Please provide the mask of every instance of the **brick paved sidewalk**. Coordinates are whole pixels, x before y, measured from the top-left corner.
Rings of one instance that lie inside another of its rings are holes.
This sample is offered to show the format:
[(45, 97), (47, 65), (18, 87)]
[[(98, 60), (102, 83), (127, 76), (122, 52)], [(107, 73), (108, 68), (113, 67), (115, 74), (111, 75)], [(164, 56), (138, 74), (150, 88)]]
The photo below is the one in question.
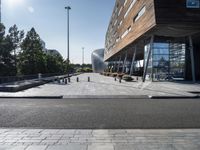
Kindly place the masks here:
[(30, 129), (0, 129), (0, 150), (200, 150), (200, 130), (196, 129), (186, 130), (62, 130)]

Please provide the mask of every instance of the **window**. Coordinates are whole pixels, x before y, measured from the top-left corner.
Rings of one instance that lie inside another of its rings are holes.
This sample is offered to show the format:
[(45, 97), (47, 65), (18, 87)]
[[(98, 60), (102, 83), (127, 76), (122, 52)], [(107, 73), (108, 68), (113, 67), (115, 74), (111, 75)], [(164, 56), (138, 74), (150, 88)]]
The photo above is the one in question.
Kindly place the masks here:
[(187, 8), (200, 8), (200, 0), (187, 0), (186, 4), (187, 2), (186, 6), (187, 4)]
[(136, 2), (136, 0), (132, 0), (132, 1), (127, 11), (124, 16), (124, 18), (128, 15), (132, 8)]
[(121, 37), (117, 37), (116, 42), (119, 42), (120, 38)]
[(124, 5), (125, 6), (127, 2), (127, 0), (125, 0)]
[(114, 23), (114, 27), (117, 23), (117, 19)]
[(118, 15), (119, 17), (122, 11), (123, 7), (121, 7), (119, 11)]
[(146, 7), (144, 6), (135, 17), (134, 19), (135, 23), (145, 12), (146, 10)]
[(124, 38), (131, 30), (131, 26), (129, 26), (126, 31), (122, 34), (121, 38)]
[(122, 25), (123, 21), (120, 21), (119, 26), (118, 24), (118, 28)]

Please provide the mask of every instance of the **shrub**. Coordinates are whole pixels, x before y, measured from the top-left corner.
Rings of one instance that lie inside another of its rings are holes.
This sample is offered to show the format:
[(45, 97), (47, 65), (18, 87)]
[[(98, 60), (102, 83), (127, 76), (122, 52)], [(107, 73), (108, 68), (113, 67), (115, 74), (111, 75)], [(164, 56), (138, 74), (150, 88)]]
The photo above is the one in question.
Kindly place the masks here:
[(118, 74), (116, 73), (112, 73), (111, 77), (112, 76), (113, 77), (117, 77)]
[(106, 76), (111, 76), (111, 74), (112, 73), (108, 72), (107, 71)]
[(126, 74), (122, 73), (117, 75), (118, 78), (121, 78)]
[(133, 79), (132, 77), (128, 75), (124, 75), (122, 79), (128, 82), (129, 80), (129, 82), (134, 80)]
[(103, 72), (102, 75), (106, 76), (106, 72)]

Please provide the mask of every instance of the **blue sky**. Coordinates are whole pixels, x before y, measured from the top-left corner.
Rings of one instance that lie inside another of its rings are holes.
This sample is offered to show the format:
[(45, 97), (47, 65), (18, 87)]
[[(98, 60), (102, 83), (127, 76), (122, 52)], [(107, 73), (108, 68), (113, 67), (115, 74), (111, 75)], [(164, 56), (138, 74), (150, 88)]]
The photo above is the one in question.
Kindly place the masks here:
[(70, 58), (73, 63), (82, 63), (82, 47), (85, 47), (85, 63), (91, 63), (91, 54), (92, 50), (104, 47), (106, 31), (110, 20), (115, 1), (116, 0), (2, 0), (2, 21), (7, 28), (15, 24), (21, 29), (27, 31), (34, 27), (40, 36), (46, 43), (46, 47), (50, 49), (58, 49), (65, 59), (67, 55), (66, 49), (67, 33), (67, 13), (64, 8), (65, 6), (70, 5), (72, 9), (70, 12)]

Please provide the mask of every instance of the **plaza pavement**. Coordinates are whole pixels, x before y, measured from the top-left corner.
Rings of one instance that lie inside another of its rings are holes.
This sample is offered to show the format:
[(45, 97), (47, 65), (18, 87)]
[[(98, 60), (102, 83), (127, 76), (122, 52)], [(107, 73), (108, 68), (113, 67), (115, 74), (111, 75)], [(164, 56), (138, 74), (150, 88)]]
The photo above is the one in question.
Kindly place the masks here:
[[(64, 96), (64, 98), (73, 98), (73, 96), (79, 96), (79, 98), (86, 96), (98, 96), (102, 97), (103, 96), (107, 97), (112, 96), (128, 96), (126, 95), (133, 96), (185, 96), (192, 97), (197, 95), (189, 92), (194, 92), (200, 93), (200, 84), (192, 84), (185, 82), (181, 82), (177, 83), (173, 82), (150, 82), (142, 83), (141, 80), (133, 82), (127, 82), (123, 81), (120, 84), (119, 81), (115, 81), (113, 77), (108, 77), (93, 73), (89, 74), (82, 74), (78, 76), (75, 76), (71, 78), (71, 82), (66, 85), (62, 83), (55, 82), (40, 86), (30, 89), (24, 91), (13, 93), (0, 92), (0, 97), (7, 96), (13, 97), (18, 96), (18, 97), (29, 96)], [(76, 82), (76, 77), (78, 77), (80, 81)], [(91, 82), (88, 82), (88, 77), (90, 77)]]
[(189, 129), (187, 130), (56, 130), (34, 129), (0, 129), (0, 150), (200, 150), (200, 130)]
[[(163, 130), (90, 130), (59, 130), (37, 129), (22, 129), (0, 128), (0, 150), (200, 150), (200, 129), (185, 129)], [(150, 82), (142, 83), (141, 81), (137, 82), (124, 82), (120, 83), (112, 78), (110, 77), (101, 76), (98, 74), (83, 74), (79, 76), (80, 82), (76, 82), (76, 77), (72, 77), (70, 84), (64, 85), (65, 84), (52, 83), (44, 85), (24, 91), (13, 93), (0, 93), (0, 97), (8, 96), (12, 97), (19, 96), (17, 97), (30, 96), (63, 96), (66, 98), (75, 96), (79, 96), (79, 97), (88, 95), (93, 96), (128, 96), (126, 95), (135, 96), (141, 96), (145, 95), (158, 96), (193, 96), (197, 95), (189, 92), (195, 92), (198, 94), (200, 90), (199, 84), (193, 84), (165, 82), (156, 82), (152, 83)], [(91, 82), (87, 82), (88, 75), (91, 79)]]

